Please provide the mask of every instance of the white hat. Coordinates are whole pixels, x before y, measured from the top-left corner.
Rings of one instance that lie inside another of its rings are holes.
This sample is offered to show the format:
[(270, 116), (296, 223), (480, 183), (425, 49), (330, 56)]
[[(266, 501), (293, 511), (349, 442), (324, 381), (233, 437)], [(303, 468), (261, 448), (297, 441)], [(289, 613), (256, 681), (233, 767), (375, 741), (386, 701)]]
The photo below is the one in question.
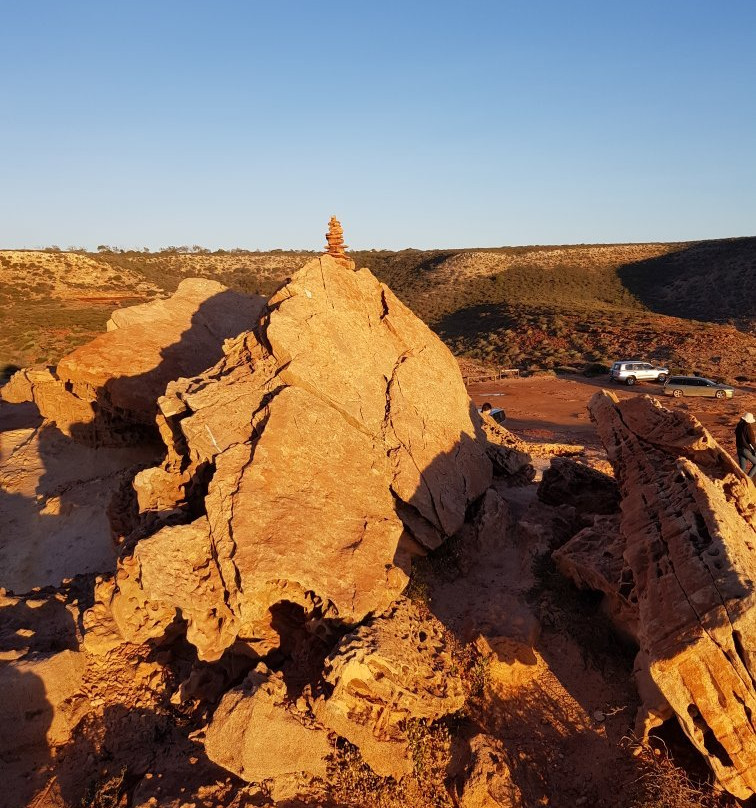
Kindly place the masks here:
[(743, 420), (748, 423), (752, 423), (756, 422), (756, 418), (754, 417), (753, 413), (749, 412), (747, 412), (742, 416), (742, 420)]

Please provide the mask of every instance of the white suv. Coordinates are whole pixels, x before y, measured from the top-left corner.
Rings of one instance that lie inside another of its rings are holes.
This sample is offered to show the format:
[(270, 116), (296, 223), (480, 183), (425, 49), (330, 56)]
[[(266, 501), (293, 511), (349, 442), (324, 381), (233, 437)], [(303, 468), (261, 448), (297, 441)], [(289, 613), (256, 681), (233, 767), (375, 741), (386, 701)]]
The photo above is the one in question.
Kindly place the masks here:
[(657, 367), (649, 363), (636, 360), (624, 360), (613, 363), (610, 373), (611, 381), (622, 382), (628, 385), (633, 385), (639, 381), (657, 381), (661, 383), (665, 382), (668, 376), (669, 372), (668, 368)]

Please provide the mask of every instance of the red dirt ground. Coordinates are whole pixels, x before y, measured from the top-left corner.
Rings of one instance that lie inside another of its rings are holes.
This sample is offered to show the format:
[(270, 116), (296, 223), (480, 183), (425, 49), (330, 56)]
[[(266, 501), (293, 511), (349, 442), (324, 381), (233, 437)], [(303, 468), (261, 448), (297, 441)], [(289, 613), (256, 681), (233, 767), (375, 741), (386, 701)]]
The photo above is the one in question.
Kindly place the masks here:
[(467, 388), (477, 407), (486, 401), (505, 410), (507, 416), (504, 425), (518, 436), (532, 443), (547, 442), (580, 443), (593, 450), (601, 450), (601, 445), (587, 411), (587, 404), (592, 395), (601, 389), (612, 390), (620, 399), (638, 395), (651, 395), (659, 399), (663, 406), (673, 409), (683, 409), (695, 415), (729, 453), (735, 454), (734, 429), (742, 413), (746, 411), (756, 412), (756, 383), (737, 388), (733, 399), (722, 401), (706, 398), (689, 398), (677, 399), (663, 395), (661, 385), (654, 383), (639, 384), (633, 387), (611, 383), (607, 376), (591, 379), (580, 376), (534, 377), (506, 379), (496, 382), (474, 383)]

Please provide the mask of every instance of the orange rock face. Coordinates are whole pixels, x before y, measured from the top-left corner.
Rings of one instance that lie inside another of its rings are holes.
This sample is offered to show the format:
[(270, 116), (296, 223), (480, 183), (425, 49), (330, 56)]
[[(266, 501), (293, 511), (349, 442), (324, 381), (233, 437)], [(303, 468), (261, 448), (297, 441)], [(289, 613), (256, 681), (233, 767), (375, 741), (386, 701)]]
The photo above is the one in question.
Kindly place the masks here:
[(215, 598), (219, 606), (216, 636), (207, 635), (207, 619), (192, 637), (202, 659), (215, 659), (235, 641), (262, 655), (280, 644), (275, 615), (279, 603), (295, 604), (304, 620), (326, 620), (353, 626), (370, 613), (382, 613), (406, 586), (411, 554), (438, 545), (462, 526), (468, 504), (481, 495), (492, 478), (478, 419), (466, 393), (456, 361), (440, 340), (367, 270), (349, 271), (327, 255), (308, 264), (272, 298), (259, 328), (227, 343), (223, 360), (200, 377), (171, 384), (160, 401), (160, 426), (169, 448), (166, 464), (138, 475), (135, 486), (148, 519), (183, 518), (198, 510), (205, 513), (193, 537), (206, 535), (214, 569), (186, 570), (175, 582), (175, 595), (146, 583), (172, 563), (175, 527), (151, 536), (149, 553), (138, 552), (139, 570), (125, 559), (118, 575), (119, 590), (113, 605), (125, 636), (142, 640), (145, 633), (144, 615), (170, 613), (202, 592), (202, 604)]
[(722, 786), (742, 800), (756, 793), (756, 730), (752, 719), (756, 712), (756, 614), (754, 599), (756, 571), (756, 488), (695, 418), (683, 412), (666, 410), (648, 396), (619, 402), (604, 391), (594, 396), (588, 407), (609, 454), (622, 495), (620, 528), (630, 589), (625, 602), (637, 605), (641, 665), (673, 710), (688, 737), (709, 762)]
[(154, 426), (156, 403), (169, 381), (201, 372), (220, 359), (223, 341), (253, 327), (264, 305), (263, 298), (238, 294), (211, 280), (186, 278), (170, 298), (115, 311), (107, 325), (108, 331), (64, 357), (55, 370), (35, 369), (19, 371), (3, 391), (3, 398), (8, 401), (34, 400), (46, 420), (54, 422), (63, 433), (92, 445), (118, 445), (138, 443)]
[(387, 613), (343, 638), (326, 662), (324, 678), (330, 693), (313, 704), (314, 713), (326, 728), (347, 739), (359, 748), (364, 759), (377, 774), (399, 778), (412, 771), (412, 761), (407, 732), (407, 720), (421, 718), (430, 722), (461, 709), (464, 703), (464, 692), (459, 674), (455, 669), (443, 626), (433, 616), (422, 617), (410, 601), (403, 599), (392, 606)]

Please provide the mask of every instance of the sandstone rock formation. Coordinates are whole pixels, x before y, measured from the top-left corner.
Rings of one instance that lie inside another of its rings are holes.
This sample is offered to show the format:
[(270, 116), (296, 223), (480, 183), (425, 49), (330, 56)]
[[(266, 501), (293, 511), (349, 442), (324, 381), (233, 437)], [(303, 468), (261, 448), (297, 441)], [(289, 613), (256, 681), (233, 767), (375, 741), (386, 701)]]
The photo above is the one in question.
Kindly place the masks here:
[(467, 768), (464, 787), (459, 800), (459, 808), (524, 808), (524, 803), (519, 789), (513, 781), (507, 762), (507, 755), (503, 744), (495, 738), (483, 735), (477, 735), (470, 740), (470, 761)]
[(608, 614), (619, 631), (636, 641), (638, 637), (638, 618), (637, 597), (634, 591), (632, 573), (623, 556), (625, 541), (620, 532), (620, 515), (597, 516), (593, 523), (580, 531), (563, 546), (554, 551), (552, 557), (561, 573), (572, 580), (579, 588), (591, 589), (605, 594)]
[(541, 500), (552, 505), (568, 504), (576, 508), (577, 512), (595, 514), (609, 514), (618, 512), (620, 497), (616, 480), (584, 464), (566, 457), (553, 457), (548, 469), (544, 473), (538, 488), (538, 495)]
[(140, 474), (135, 483), (142, 508), (151, 519), (191, 519), (197, 512), (204, 514), (191, 526), (192, 545), (207, 547), (209, 567), (200, 566), (173, 581), (172, 597), (163, 589), (149, 587), (181, 544), (172, 528), (151, 537), (149, 549), (122, 563), (113, 608), (125, 636), (136, 641), (155, 634), (174, 612), (197, 602), (203, 628), (191, 637), (203, 659), (215, 659), (237, 639), (255, 654), (263, 655), (280, 644), (275, 613), (278, 604), (295, 605), (301, 620), (354, 625), (371, 613), (382, 613), (406, 586), (410, 554), (435, 547), (462, 527), (468, 505), (482, 494), (492, 479), (477, 416), (468, 399), (456, 362), (441, 341), (366, 270), (349, 272), (326, 255), (308, 264), (271, 299), (259, 328), (225, 344), (223, 359), (203, 376), (171, 383), (160, 401), (159, 424), (169, 449), (165, 465)]
[(222, 341), (254, 326), (263, 307), (264, 299), (238, 294), (213, 281), (201, 279), (185, 279), (170, 298), (115, 311), (107, 325), (108, 331), (65, 357), (55, 369), (33, 369), (18, 371), (3, 390), (3, 398), (10, 403), (33, 399), (44, 417), (55, 424), (65, 434), (94, 445), (115, 445), (138, 442), (153, 431), (158, 396), (162, 395), (168, 382), (183, 376), (190, 377), (206, 369), (220, 358)]
[(282, 674), (269, 671), (261, 662), (242, 684), (224, 695), (206, 731), (204, 743), (209, 758), (248, 782), (263, 783), (276, 791), (280, 800), (315, 794), (328, 778), (328, 765), (335, 752), (333, 741), (340, 736), (358, 748), (361, 757), (378, 776), (400, 779), (414, 770), (410, 745), (411, 721), (433, 721), (462, 708), (465, 699), (460, 676), (454, 667), (449, 643), (441, 624), (430, 616), (422, 616), (411, 602), (401, 599), (385, 613), (344, 636), (326, 660), (320, 695), (314, 698), (308, 687), (298, 699), (293, 697)]
[(226, 693), (215, 712), (205, 734), (205, 748), (210, 759), (249, 782), (265, 784), (275, 802), (298, 798), (303, 793), (324, 792), (328, 773), (328, 759), (333, 751), (327, 732), (313, 720), (306, 710), (298, 709), (287, 696), (286, 686), (281, 676), (271, 673), (262, 664), (247, 676), (242, 685)]
[(81, 687), (81, 682), (86, 665), (84, 655), (69, 649), (55, 654), (29, 658), (20, 660), (13, 665), (0, 665), (0, 686), (3, 696), (0, 702), (0, 755), (6, 757), (25, 745), (61, 745), (69, 740), (75, 727), (85, 710), (85, 705), (75, 698)]
[(346, 256), (345, 250), (348, 246), (344, 244), (343, 229), (339, 220), (333, 215), (329, 221), (329, 228), (326, 237), (327, 245), (325, 254), (329, 256), (343, 266), (350, 269), (355, 269), (354, 262)]
[(487, 439), (487, 453), (492, 462), (495, 473), (506, 478), (510, 484), (525, 485), (531, 482), (535, 476), (535, 470), (531, 462), (531, 457), (524, 444), (508, 430), (499, 424), (487, 413), (481, 413), (482, 428)]
[(128, 485), (136, 469), (155, 462), (158, 456), (153, 447), (94, 448), (73, 442), (50, 423), (25, 426), (1, 433), (2, 459), (0, 463), (0, 508), (3, 526), (0, 538), (0, 586), (18, 593), (26, 592), (37, 586), (59, 585), (63, 579), (79, 574), (114, 572), (117, 555), (109, 509), (123, 487)]
[[(590, 399), (589, 410), (612, 462), (622, 495), (621, 533), (628, 575), (622, 579), (629, 601), (637, 600), (639, 641), (642, 656), (653, 683), (670, 705), (686, 734), (708, 761), (722, 786), (742, 800), (756, 792), (756, 731), (752, 719), (756, 712), (756, 658), (756, 615), (754, 597), (756, 574), (756, 488), (693, 416), (679, 410), (669, 411), (648, 397), (628, 399), (619, 404), (615, 396), (602, 391)], [(607, 576), (617, 579), (616, 551)]]
[(377, 774), (398, 778), (412, 771), (412, 760), (409, 747), (408, 722), (412, 720), (433, 721), (461, 709), (464, 703), (464, 693), (459, 673), (454, 670), (450, 646), (442, 625), (431, 616), (422, 617), (411, 601), (399, 600), (383, 615), (360, 627), (342, 639), (326, 661), (324, 679), (328, 695), (315, 703), (313, 711), (322, 724), (358, 747), (364, 759)]

